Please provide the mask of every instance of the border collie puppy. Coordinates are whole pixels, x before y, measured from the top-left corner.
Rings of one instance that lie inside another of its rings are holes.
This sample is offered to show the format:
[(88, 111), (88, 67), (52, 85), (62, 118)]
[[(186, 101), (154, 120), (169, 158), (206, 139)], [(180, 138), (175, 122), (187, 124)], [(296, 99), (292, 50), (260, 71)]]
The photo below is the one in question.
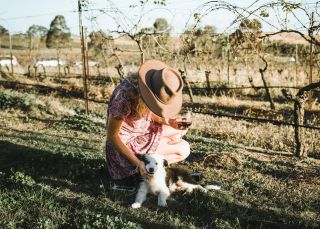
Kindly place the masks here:
[(197, 189), (201, 191), (206, 192), (209, 190), (219, 190), (221, 187), (213, 185), (208, 185), (204, 187), (198, 184), (194, 184), (194, 180), (188, 171), (178, 168), (167, 168), (168, 163), (162, 155), (154, 154), (149, 154), (141, 156), (141, 160), (144, 161), (149, 178), (143, 178), (139, 185), (135, 199), (135, 202), (131, 205), (133, 209), (134, 208), (140, 208), (142, 204), (146, 199), (148, 192), (158, 196), (158, 206), (164, 207), (167, 206), (167, 199), (173, 191), (185, 191), (190, 194), (193, 190)]

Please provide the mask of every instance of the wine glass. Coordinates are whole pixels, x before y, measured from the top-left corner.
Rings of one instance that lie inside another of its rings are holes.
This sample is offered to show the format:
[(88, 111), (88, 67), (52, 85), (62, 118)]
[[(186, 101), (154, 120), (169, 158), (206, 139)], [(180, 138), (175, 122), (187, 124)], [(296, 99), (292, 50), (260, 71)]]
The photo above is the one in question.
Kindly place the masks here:
[(179, 138), (173, 138), (167, 143), (172, 144), (176, 144), (182, 142), (183, 131), (190, 127), (192, 123), (192, 112), (189, 110), (184, 110), (174, 117), (170, 119), (170, 122), (173, 122), (174, 127), (177, 129), (181, 130), (180, 133)]

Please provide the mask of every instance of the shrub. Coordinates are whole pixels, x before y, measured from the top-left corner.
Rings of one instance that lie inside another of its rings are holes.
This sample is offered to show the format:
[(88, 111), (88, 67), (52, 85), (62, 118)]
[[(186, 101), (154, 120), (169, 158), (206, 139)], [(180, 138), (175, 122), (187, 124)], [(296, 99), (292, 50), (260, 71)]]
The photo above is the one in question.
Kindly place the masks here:
[(70, 129), (78, 131), (86, 132), (91, 133), (102, 133), (105, 129), (105, 127), (101, 124), (93, 121), (90, 117), (82, 115), (76, 115), (74, 116), (65, 116), (59, 121), (54, 124), (54, 128), (59, 129)]
[(34, 104), (34, 98), (31, 96), (22, 96), (18, 95), (13, 92), (10, 92), (6, 91), (4, 92), (0, 92), (0, 109), (18, 108), (24, 111), (30, 111), (32, 107)]

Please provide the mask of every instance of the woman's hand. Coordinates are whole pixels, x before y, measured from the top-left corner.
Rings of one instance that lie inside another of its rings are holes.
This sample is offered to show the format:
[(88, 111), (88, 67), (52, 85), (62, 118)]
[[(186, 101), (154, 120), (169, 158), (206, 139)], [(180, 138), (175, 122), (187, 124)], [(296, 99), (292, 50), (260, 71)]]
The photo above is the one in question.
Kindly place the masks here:
[(176, 119), (174, 118), (172, 118), (168, 120), (169, 126), (178, 130), (186, 130), (189, 128), (184, 126), (178, 125), (178, 124)]
[(142, 161), (141, 160), (138, 166), (138, 170), (141, 176), (147, 178), (149, 177), (147, 171), (145, 167), (145, 163)]

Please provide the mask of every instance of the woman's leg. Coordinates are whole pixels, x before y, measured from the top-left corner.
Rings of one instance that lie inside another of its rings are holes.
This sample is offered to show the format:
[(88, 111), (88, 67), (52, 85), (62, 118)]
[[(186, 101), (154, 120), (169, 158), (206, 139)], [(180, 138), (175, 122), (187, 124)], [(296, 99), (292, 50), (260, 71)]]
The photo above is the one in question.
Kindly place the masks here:
[[(178, 143), (174, 144), (168, 144), (168, 143), (172, 138), (176, 138), (180, 136), (181, 134), (181, 130), (177, 130), (171, 127), (163, 125), (163, 132), (157, 149), (155, 153), (163, 155), (165, 157), (169, 164), (174, 163), (181, 161), (185, 159), (189, 156), (190, 152), (190, 148), (189, 143), (184, 140)], [(183, 136), (187, 131), (188, 130), (183, 130)]]

